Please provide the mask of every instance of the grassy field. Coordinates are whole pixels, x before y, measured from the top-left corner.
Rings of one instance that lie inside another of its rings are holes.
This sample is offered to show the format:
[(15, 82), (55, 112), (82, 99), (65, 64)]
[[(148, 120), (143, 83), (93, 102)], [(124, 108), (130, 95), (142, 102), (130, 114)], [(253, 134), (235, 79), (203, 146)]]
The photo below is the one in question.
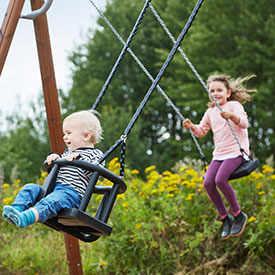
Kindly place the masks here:
[[(81, 255), (84, 274), (262, 274), (275, 274), (275, 220), (274, 216), (275, 208), (275, 180), (274, 169), (264, 164), (259, 171), (253, 173), (249, 176), (231, 182), (242, 208), (249, 216), (248, 224), (243, 234), (239, 237), (222, 241), (220, 237), (221, 225), (219, 218), (202, 185), (202, 172), (189, 166), (179, 165), (176, 168), (159, 173), (156, 166), (147, 167), (145, 171), (146, 179), (139, 177), (140, 171), (126, 169), (125, 180), (127, 184), (127, 192), (119, 196), (108, 223), (114, 228), (111, 237), (102, 237), (94, 243), (88, 243), (80, 242)], [(0, 274), (68, 274), (68, 270), (63, 235), (52, 230), (41, 224), (37, 224), (24, 229), (19, 229), (0, 219)], [(18, 180), (11, 185), (3, 184), (0, 190), (1, 212), (4, 204), (10, 204), (23, 184)], [(109, 164), (109, 169), (117, 173), (120, 165), (115, 158)], [(94, 197), (89, 207), (89, 212), (93, 213), (98, 197)], [(38, 181), (42, 184), (47, 174), (43, 173)]]

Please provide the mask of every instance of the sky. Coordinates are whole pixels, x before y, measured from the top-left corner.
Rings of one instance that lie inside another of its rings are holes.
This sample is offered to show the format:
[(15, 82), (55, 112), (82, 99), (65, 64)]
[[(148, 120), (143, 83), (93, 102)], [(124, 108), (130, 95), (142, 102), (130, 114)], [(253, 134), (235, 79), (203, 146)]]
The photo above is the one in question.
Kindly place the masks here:
[[(0, 77), (0, 107), (1, 119), (7, 115), (19, 110), (22, 112), (28, 112), (31, 101), (35, 100), (42, 91), (42, 85), (38, 60), (33, 24), (32, 20), (20, 19), (17, 26), (9, 52)], [(98, 16), (97, 12), (91, 4), (89, 0), (77, 0), (73, 1), (63, 0), (55, 0), (47, 12), (48, 23), (57, 87), (67, 91), (69, 90), (71, 84), (70, 73), (70, 64), (67, 58), (70, 52), (78, 45), (86, 41), (89, 28), (95, 29)], [(9, 0), (0, 0), (0, 26), (2, 26), (3, 19), (8, 6)], [(30, 1), (25, 1), (24, 7), (22, 13), (24, 15), (31, 13)], [(106, 0), (94, 0), (94, 3), (103, 11), (106, 4)]]

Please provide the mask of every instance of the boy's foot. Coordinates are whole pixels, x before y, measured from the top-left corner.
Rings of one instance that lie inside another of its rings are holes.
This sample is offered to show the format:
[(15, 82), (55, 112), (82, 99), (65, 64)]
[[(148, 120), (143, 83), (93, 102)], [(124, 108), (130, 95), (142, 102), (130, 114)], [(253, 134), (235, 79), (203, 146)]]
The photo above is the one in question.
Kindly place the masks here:
[(35, 222), (35, 215), (33, 211), (29, 209), (29, 210), (22, 212), (18, 211), (18, 210), (11, 206), (4, 206), (3, 216), (6, 220), (12, 224), (17, 226), (18, 227), (23, 228)]
[[(5, 213), (5, 209), (2, 214), (2, 216), (5, 220), (14, 225), (15, 225), (13, 221), (10, 219), (9, 218), (6, 212)], [(23, 212), (23, 208), (20, 206), (14, 206), (14, 208), (20, 212)]]
[(223, 240), (224, 240), (228, 239), (231, 235), (231, 229), (234, 222), (234, 217), (229, 214), (222, 220), (223, 224), (223, 230), (221, 236)]
[(231, 231), (231, 236), (236, 236), (240, 235), (243, 231), (244, 229), (248, 218), (246, 214), (242, 212), (240, 212), (235, 218), (234, 224)]
[(14, 225), (16, 224), (12, 221), (14, 220), (11, 220), (8, 216), (5, 211), (3, 211), (2, 216), (5, 220), (9, 222), (10, 224)]

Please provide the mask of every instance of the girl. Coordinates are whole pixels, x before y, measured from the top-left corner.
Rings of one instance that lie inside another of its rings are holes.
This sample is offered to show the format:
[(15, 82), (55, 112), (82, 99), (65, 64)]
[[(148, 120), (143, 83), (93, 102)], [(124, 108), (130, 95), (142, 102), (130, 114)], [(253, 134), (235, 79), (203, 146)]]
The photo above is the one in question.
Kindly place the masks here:
[[(247, 127), (248, 123), (247, 115), (241, 103), (251, 100), (249, 92), (256, 92), (256, 90), (250, 90), (243, 86), (243, 82), (248, 80), (255, 75), (250, 75), (243, 78), (234, 79), (229, 76), (214, 74), (209, 77), (207, 81), (207, 85), (211, 94), (222, 109), (222, 111), (217, 107), (215, 102), (209, 94), (210, 102), (207, 104), (208, 108), (203, 117), (199, 125), (195, 125), (187, 118), (182, 124), (184, 128), (192, 130), (197, 137), (204, 137), (210, 129), (212, 129), (215, 148), (213, 154), (213, 158), (206, 172), (203, 184), (210, 198), (217, 210), (223, 222), (223, 230), (221, 235), (224, 240), (232, 236), (238, 236), (243, 232), (247, 219), (247, 215), (241, 211), (234, 191), (228, 182), (228, 179), (232, 173), (243, 161), (239, 146), (236, 141), (226, 121), (229, 119), (234, 130), (240, 141), (245, 153), (249, 155), (249, 144)], [(228, 202), (234, 217), (229, 214), (225, 206), (221, 195), (217, 189), (219, 188)]]

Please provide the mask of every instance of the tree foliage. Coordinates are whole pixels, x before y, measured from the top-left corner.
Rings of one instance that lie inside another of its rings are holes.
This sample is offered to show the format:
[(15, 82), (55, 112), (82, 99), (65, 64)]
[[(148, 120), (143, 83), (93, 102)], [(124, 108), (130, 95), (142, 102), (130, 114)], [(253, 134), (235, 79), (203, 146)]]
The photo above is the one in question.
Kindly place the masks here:
[(43, 113), (45, 112), (44, 108), (40, 110), (37, 106), (42, 105), (42, 98), (40, 97), (38, 102), (32, 106), (32, 115), (24, 117), (18, 112), (7, 118), (8, 129), (5, 133), (1, 133), (0, 138), (0, 160), (5, 172), (4, 175), (4, 182), (12, 182), (16, 179), (19, 179), (24, 182), (34, 182), (40, 174), (43, 167), (43, 161), (45, 160), (45, 156), (49, 153), (49, 142), (47, 133), (46, 120)]
[[(220, 1), (209, 0), (204, 2), (182, 44), (182, 48), (204, 81), (210, 73), (216, 71), (236, 77), (254, 73), (257, 77), (249, 81), (248, 86), (259, 90), (253, 97), (253, 101), (245, 104), (250, 123), (249, 133), (252, 150), (262, 162), (275, 152), (274, 119), (274, 98), (272, 94), (275, 86), (274, 72), (275, 68), (275, 8), (270, 0), (263, 0), (260, 5), (256, 0), (244, 1), (230, 0)], [(127, 163), (130, 167), (142, 169), (151, 164), (155, 164), (162, 170), (174, 166), (176, 162), (186, 157), (200, 158), (199, 153), (189, 133), (182, 128), (180, 118), (158, 91), (154, 91), (127, 139)], [(89, 32), (86, 41), (76, 47), (69, 57), (72, 69), (72, 86), (70, 90), (61, 94), (62, 111), (64, 115), (80, 109), (90, 109), (103, 86), (123, 46), (114, 35), (102, 18), (98, 18), (98, 28)], [(104, 152), (121, 136), (152, 83), (127, 52), (97, 109), (101, 115), (101, 120), (104, 131), (104, 140), (99, 146)], [(49, 147), (47, 138), (43, 111), (35, 110), (36, 116), (27, 119), (19, 116), (9, 121), (15, 126), (6, 133), (2, 133), (0, 137), (2, 147), (0, 153), (7, 179), (16, 162), (20, 176), (32, 178), (39, 168)], [(181, 111), (184, 117), (191, 119), (194, 123), (198, 123), (205, 112), (208, 95), (181, 55), (177, 53), (162, 78), (159, 84), (165, 92)], [(173, 44), (152, 13), (149, 7), (131, 45), (132, 49), (154, 78), (157, 74), (172, 48)], [(144, 4), (142, 1), (108, 0), (104, 14), (126, 41)], [(192, 0), (183, 2), (179, 0), (159, 0), (152, 4), (176, 39), (185, 25), (196, 1)], [(212, 133), (198, 141), (210, 161), (213, 148)], [(40, 108), (44, 103), (40, 102), (34, 109)], [(114, 155), (119, 156), (118, 150)], [(34, 120), (41, 120), (39, 124)]]
[[(258, 76), (247, 84), (259, 90), (252, 101), (244, 105), (250, 120), (249, 133), (253, 151), (262, 160), (274, 153), (274, 120), (272, 120), (274, 100), (271, 94), (274, 86), (274, 73), (275, 39), (275, 9), (269, 0), (262, 1), (260, 6), (256, 0), (248, 1), (227, 0), (220, 2), (210, 0), (203, 4), (182, 45), (183, 49), (204, 80), (211, 72), (218, 71), (236, 77), (253, 73)], [(187, 155), (196, 158), (200, 157), (189, 134), (182, 129), (180, 119), (156, 90), (144, 109), (140, 118), (140, 128), (134, 133), (139, 143), (128, 150), (128, 159), (138, 167), (144, 167), (151, 163), (156, 163), (161, 168), (170, 167), (178, 160)], [(120, 43), (100, 17), (98, 21), (99, 27), (88, 40), (71, 54), (70, 59), (73, 64), (73, 86), (65, 101), (70, 111), (90, 108), (103, 85), (122, 47)], [(121, 63), (98, 109), (102, 115), (102, 123), (105, 129), (106, 148), (111, 145), (110, 140), (118, 138), (151, 84), (145, 75), (131, 57), (127, 54)], [(173, 101), (181, 110), (183, 115), (198, 123), (207, 107), (208, 95), (180, 54), (177, 54), (159, 84)], [(153, 76), (157, 74), (173, 45), (149, 9), (131, 45), (133, 50)], [(105, 15), (125, 40), (129, 34), (142, 7), (143, 3), (139, 1), (113, 0), (106, 7)], [(168, 1), (160, 0), (153, 5), (176, 38), (187, 20), (195, 1), (184, 3), (178, 0)], [(209, 158), (213, 149), (211, 133), (199, 141)], [(110, 110), (116, 110), (115, 118), (110, 118)]]

